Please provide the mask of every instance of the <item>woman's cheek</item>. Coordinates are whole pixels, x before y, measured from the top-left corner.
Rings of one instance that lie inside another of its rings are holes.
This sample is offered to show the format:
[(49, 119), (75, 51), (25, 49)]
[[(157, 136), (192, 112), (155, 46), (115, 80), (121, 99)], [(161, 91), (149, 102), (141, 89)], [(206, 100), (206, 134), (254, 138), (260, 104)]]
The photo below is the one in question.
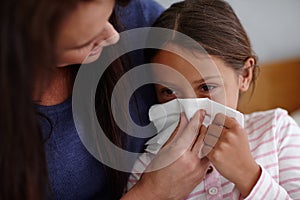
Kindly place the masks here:
[(83, 63), (86, 58), (87, 60), (88, 54), (89, 56), (89, 51), (87, 50), (83, 51), (74, 51), (66, 53), (63, 54), (59, 56), (58, 65), (60, 67), (62, 67), (73, 64), (79, 64)]

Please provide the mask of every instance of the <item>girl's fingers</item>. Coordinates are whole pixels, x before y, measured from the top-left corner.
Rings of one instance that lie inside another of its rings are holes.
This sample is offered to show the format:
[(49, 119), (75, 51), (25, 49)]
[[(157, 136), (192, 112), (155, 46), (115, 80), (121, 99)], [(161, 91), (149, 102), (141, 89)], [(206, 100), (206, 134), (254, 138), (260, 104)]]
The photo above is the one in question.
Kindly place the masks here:
[(197, 154), (199, 153), (201, 145), (202, 145), (204, 136), (206, 131), (206, 127), (202, 125), (205, 116), (205, 112), (204, 110), (201, 110), (197, 111), (193, 118), (195, 117), (194, 122), (193, 120), (194, 126), (193, 131), (198, 134), (194, 138), (194, 140), (189, 149)]
[(224, 128), (223, 126), (213, 124), (208, 127), (207, 132), (204, 139), (202, 151), (201, 149), (201, 158), (207, 156), (217, 143), (221, 135)]
[[(190, 149), (194, 146), (194, 142), (195, 142), (197, 138), (199, 133), (200, 127), (202, 124), (205, 114), (206, 113), (202, 110), (198, 111), (197, 111), (185, 127), (184, 126), (182, 132), (180, 126), (179, 128), (176, 136), (172, 142), (176, 143), (176, 146), (182, 150), (185, 150)], [(180, 120), (187, 120), (186, 117), (182, 119)]]
[(188, 123), (187, 117), (186, 117), (185, 113), (181, 113), (180, 116), (180, 118), (178, 124), (176, 128), (170, 137), (167, 141), (163, 146), (164, 147), (168, 145), (173, 141), (173, 142), (177, 140), (178, 140), (178, 137), (179, 139), (181, 133), (183, 132), (186, 127)]
[(177, 133), (182, 133), (183, 131), (186, 127), (188, 123), (188, 120), (184, 112), (180, 114), (180, 120), (177, 127), (174, 132), (173, 135), (175, 132), (175, 138), (174, 136), (175, 140), (178, 136), (177, 135), (176, 137)]
[[(187, 122), (185, 115), (182, 115), (181, 123), (182, 124), (178, 127), (176, 136), (171, 140), (169, 144), (162, 148), (154, 159), (151, 166), (148, 166), (148, 171), (151, 171), (162, 168), (169, 165), (180, 158), (183, 154), (188, 152), (189, 154), (192, 152), (190, 152), (194, 144), (197, 140), (199, 133), (200, 127), (202, 124), (205, 115), (205, 111), (197, 111), (194, 116), (193, 116), (189, 122)], [(199, 155), (197, 151), (197, 154), (193, 154), (195, 155)], [(184, 128), (185, 123), (187, 123), (185, 127)]]
[(220, 113), (217, 113), (212, 123), (213, 124), (221, 126), (223, 126), (228, 129), (234, 128), (238, 123), (237, 122), (234, 118), (232, 118)]
[(191, 151), (198, 155), (199, 159), (200, 157), (200, 152), (203, 145), (203, 142), (207, 129), (204, 125), (201, 125), (198, 137), (196, 139), (193, 146), (192, 145)]

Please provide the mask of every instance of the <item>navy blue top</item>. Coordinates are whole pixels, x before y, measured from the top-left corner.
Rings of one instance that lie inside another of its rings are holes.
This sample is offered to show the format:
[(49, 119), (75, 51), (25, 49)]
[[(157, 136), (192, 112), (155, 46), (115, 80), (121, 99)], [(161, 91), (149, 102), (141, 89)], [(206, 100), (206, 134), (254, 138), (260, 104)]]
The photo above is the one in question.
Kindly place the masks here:
[[(40, 114), (39, 120), (44, 136), (48, 138), (45, 143), (45, 147), (48, 170), (51, 192), (52, 190), (51, 198), (67, 200), (82, 199), (113, 199), (112, 197), (114, 192), (113, 187), (109, 184), (102, 164), (92, 156), (88, 152), (81, 142), (75, 128), (72, 113), (72, 99), (70, 98), (60, 104), (52, 106), (37, 106), (37, 109)], [(120, 15), (121, 21), (125, 26), (127, 30), (138, 27), (150, 26), (163, 10), (163, 8), (153, 0), (132, 0), (128, 7), (124, 8), (118, 9), (118, 15)], [(147, 115), (148, 109), (155, 101), (155, 97), (152, 88), (146, 88), (137, 92), (135, 102), (130, 102), (130, 110), (133, 120), (139, 124), (144, 125), (148, 123), (148, 119)], [(144, 141), (131, 139), (128, 144), (130, 150), (141, 152), (143, 148)], [(140, 58), (135, 61), (135, 65), (140, 64), (141, 60)]]

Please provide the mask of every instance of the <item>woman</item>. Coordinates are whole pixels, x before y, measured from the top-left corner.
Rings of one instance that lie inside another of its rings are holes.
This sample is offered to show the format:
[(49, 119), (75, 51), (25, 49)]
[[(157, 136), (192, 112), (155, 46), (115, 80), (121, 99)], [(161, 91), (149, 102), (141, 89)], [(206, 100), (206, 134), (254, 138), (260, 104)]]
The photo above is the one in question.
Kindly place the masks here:
[[(71, 110), (71, 95), (74, 78), (73, 69), (68, 65), (81, 63), (91, 51), (92, 53), (88, 58), (90, 62), (98, 58), (102, 47), (98, 45), (115, 34), (116, 38), (105, 44), (111, 44), (117, 41), (117, 33), (108, 19), (113, 12), (114, 0), (80, 0), (58, 1), (37, 0), (19, 2), (8, 0), (1, 2), (1, 79), (0, 90), (3, 95), (0, 106), (1, 114), (0, 126), (1, 130), (1, 186), (0, 199), (42, 199), (46, 197), (57, 199), (91, 198), (112, 199), (119, 198), (123, 192), (122, 179), (117, 185), (110, 176), (116, 172), (109, 172), (106, 167), (94, 159), (81, 144), (74, 127)], [(142, 193), (156, 193), (162, 199), (170, 195), (152, 183), (161, 180), (154, 174), (148, 175), (131, 191), (123, 197), (131, 199), (139, 198)], [(151, 23), (161, 10), (153, 1), (137, 1), (130, 2), (131, 9), (144, 8), (143, 12), (138, 12), (137, 19), (146, 19), (146, 23), (138, 23), (139, 26)], [(191, 178), (197, 180), (194, 174), (195, 169), (189, 171), (189, 175), (182, 179), (189, 185)], [(117, 73), (123, 67), (116, 64), (112, 71)], [(116, 1), (121, 5), (125, 5), (128, 1)], [(112, 138), (120, 139), (115, 131)], [(117, 18), (112, 15), (111, 22), (116, 22)], [(151, 8), (155, 8), (158, 13), (151, 12)], [(178, 165), (182, 165), (188, 161), (180, 161)], [(171, 188), (168, 181), (165, 186)], [(32, 99), (37, 106), (32, 106)], [(108, 79), (106, 85), (111, 84)], [(187, 190), (180, 193), (190, 192)]]

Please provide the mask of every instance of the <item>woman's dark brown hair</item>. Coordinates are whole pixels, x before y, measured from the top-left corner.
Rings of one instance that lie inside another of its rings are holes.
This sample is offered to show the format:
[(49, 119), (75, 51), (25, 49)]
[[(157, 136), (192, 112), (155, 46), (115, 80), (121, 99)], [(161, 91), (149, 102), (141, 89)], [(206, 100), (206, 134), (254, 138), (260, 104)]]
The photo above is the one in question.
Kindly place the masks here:
[[(46, 162), (42, 138), (37, 122), (34, 108), (32, 100), (32, 89), (35, 78), (40, 77), (44, 78), (46, 84), (48, 76), (47, 70), (55, 66), (54, 43), (60, 22), (68, 13), (73, 11), (79, 3), (87, 0), (28, 0), (24, 1), (8, 0), (2, 0), (0, 8), (0, 20), (1, 24), (0, 39), (0, 92), (1, 96), (0, 105), (0, 184), (0, 200), (13, 199), (44, 199), (48, 190), (48, 183)], [(120, 0), (115, 2), (125, 5), (130, 0)], [(119, 70), (123, 66), (119, 66), (114, 70)], [(117, 132), (111, 133), (117, 137)], [(108, 102), (103, 106), (108, 106)], [(112, 84), (108, 81), (107, 85)]]
[[(248, 37), (238, 18), (229, 4), (222, 0), (187, 0), (174, 4), (161, 15), (156, 21), (153, 26), (156, 27), (166, 28), (180, 32), (190, 37), (200, 44), (205, 49), (208, 54), (216, 56), (223, 60), (227, 65), (238, 71), (243, 67), (246, 60), (252, 58), (255, 60), (253, 84), (254, 85), (257, 74), (257, 59), (253, 51)], [(173, 38), (169, 38), (169, 42), (175, 43), (188, 49), (193, 49), (198, 47), (191, 46), (190, 42), (179, 40), (174, 32)], [(156, 52), (148, 51), (147, 57), (151, 59)]]

